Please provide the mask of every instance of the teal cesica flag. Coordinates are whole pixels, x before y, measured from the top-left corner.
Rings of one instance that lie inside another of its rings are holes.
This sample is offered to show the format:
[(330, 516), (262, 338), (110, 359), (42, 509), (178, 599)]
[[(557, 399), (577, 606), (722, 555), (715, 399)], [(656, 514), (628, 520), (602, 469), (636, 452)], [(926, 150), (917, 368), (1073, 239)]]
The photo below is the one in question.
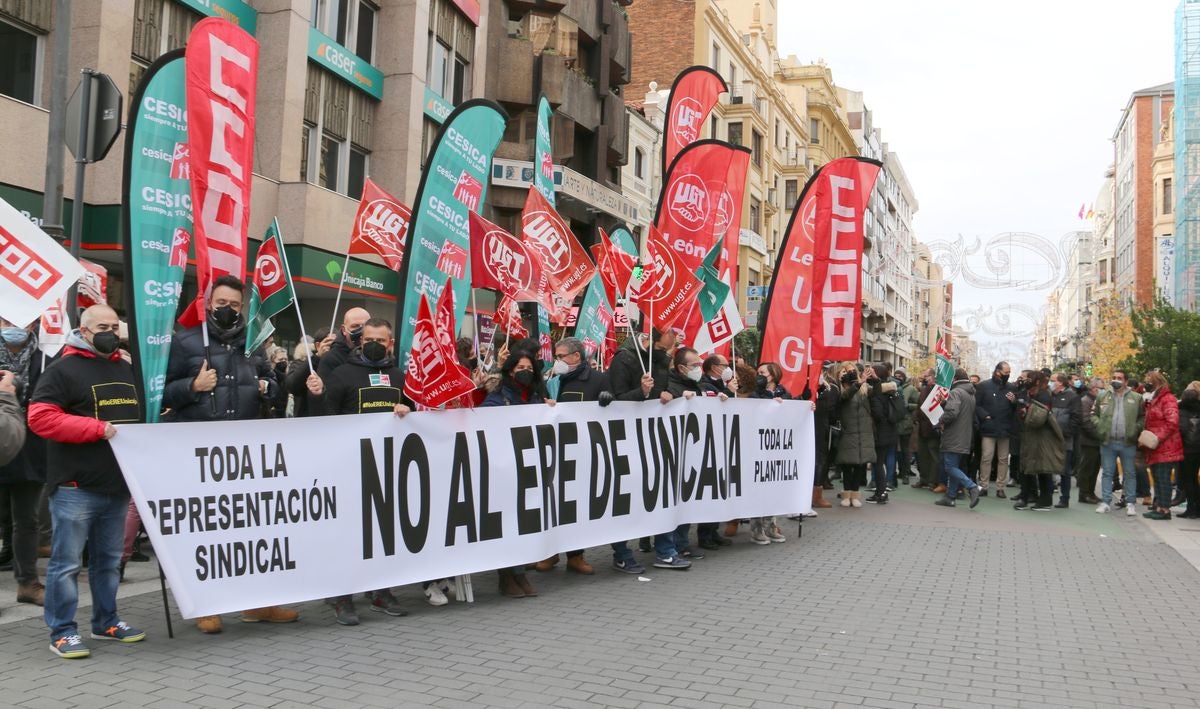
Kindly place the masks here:
[(127, 301), (132, 312), (130, 339), (144, 392), (146, 422), (154, 423), (160, 419), (164, 380), (192, 229), (191, 191), (187, 149), (187, 128), (183, 49), (163, 55), (145, 73), (134, 96), (126, 144), (124, 217), (125, 233), (124, 249)]
[[(575, 336), (584, 342), (590, 354), (595, 354), (604, 343), (612, 317), (607, 304), (607, 298), (600, 274), (595, 274), (585, 293), (576, 323)], [(602, 311), (607, 314), (607, 318), (602, 315)]]
[[(548, 100), (544, 95), (539, 97), (535, 142), (534, 186), (552, 206), (556, 206), (553, 178), (553, 160), (550, 128), (553, 112)], [(538, 303), (538, 338), (540, 343), (550, 337), (550, 326), (548, 314), (542, 305)], [(544, 358), (543, 366), (548, 369), (552, 364), (552, 358)]]
[(414, 204), (413, 216), (408, 235), (397, 310), (398, 343), (396, 351), (407, 357), (411, 350), (417, 314), (422, 294), (427, 295), (430, 302), (436, 302), (448, 278), (453, 282), (455, 323), (462, 321), (470, 295), (469, 213), (481, 211), (490, 177), (491, 162), (506, 125), (507, 115), (499, 105), (489, 100), (475, 99), (460, 104), (443, 123), (428, 157)]

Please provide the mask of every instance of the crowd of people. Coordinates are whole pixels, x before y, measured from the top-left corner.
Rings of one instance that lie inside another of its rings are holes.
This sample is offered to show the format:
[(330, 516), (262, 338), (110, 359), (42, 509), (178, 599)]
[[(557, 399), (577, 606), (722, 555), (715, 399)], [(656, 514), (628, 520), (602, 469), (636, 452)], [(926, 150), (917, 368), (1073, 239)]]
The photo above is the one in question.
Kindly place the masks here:
[[(815, 471), (811, 514), (836, 504), (823, 496), (840, 479), (839, 505), (850, 509), (889, 504), (889, 493), (918, 471), (912, 486), (937, 493), (936, 504), (953, 508), (964, 497), (973, 508), (993, 489), (1002, 500), (1009, 485), (1020, 484), (1014, 507), (1037, 511), (1069, 507), (1073, 480), (1078, 480), (1078, 499), (1102, 512), (1121, 506), (1132, 516), (1140, 503), (1149, 519), (1171, 519), (1171, 508), (1187, 500), (1186, 517), (1200, 517), (1200, 382), (1191, 383), (1177, 402), (1161, 372), (1149, 372), (1137, 383), (1118, 370), (1109, 382), (1061, 373), (1025, 371), (1012, 383), (1009, 364), (1001, 362), (985, 382), (958, 368), (936, 423), (920, 409), (931, 396), (943, 396), (930, 369), (914, 384), (903, 369), (853, 362), (827, 362), (817, 391), (788, 392), (779, 364), (702, 354), (680, 343), (677, 331), (628, 336), (603, 369), (580, 340), (568, 336), (555, 344), (552, 363), (541, 362), (537, 340), (509, 341), (499, 332), (481, 360), (471, 339), (458, 340), (458, 361), (473, 374), (476, 390), (449, 406), (552, 406), (560, 402), (666, 402), (700, 396), (806, 400), (814, 413)], [(62, 352), (47, 365), (38, 353), (35, 331), (0, 321), (0, 528), (6, 529), (3, 548), (18, 582), (18, 602), (42, 604), (54, 654), (71, 659), (91, 654), (75, 622), (79, 572), (86, 563), (93, 601), (90, 638), (135, 643), (146, 635), (119, 618), (115, 595), (142, 524), (108, 442), (121, 424), (140, 420), (143, 399), (116, 312), (102, 304), (86, 309)], [(339, 327), (289, 351), (271, 345), (246, 354), (245, 285), (234, 277), (221, 277), (209, 292), (205, 323), (174, 334), (163, 388), (163, 420), (196, 422), (391, 412), (400, 417), (409, 414), (391, 323), (358, 307), (346, 310)], [(652, 537), (611, 543), (613, 570), (638, 575), (646, 570), (629, 545), (633, 540), (656, 568), (683, 571), (710, 552), (732, 544), (743, 520), (718, 520), (667, 530)], [(559, 555), (498, 571), (498, 591), (511, 599), (537, 596), (529, 571), (548, 572), (563, 560)], [(763, 546), (787, 541), (776, 517), (746, 519), (750, 542)], [(241, 622), (287, 623), (297, 620), (298, 612), (280, 606), (241, 611)], [(393, 617), (407, 614), (389, 588), (367, 593), (368, 609)], [(354, 597), (327, 598), (337, 624), (360, 624)], [(426, 601), (436, 607), (448, 604), (448, 579), (432, 579), (422, 584)], [(565, 568), (582, 576), (596, 573), (580, 549), (565, 553)], [(195, 620), (203, 633), (222, 632), (220, 615)], [(38, 552), (49, 557), (45, 585), (38, 580)]]

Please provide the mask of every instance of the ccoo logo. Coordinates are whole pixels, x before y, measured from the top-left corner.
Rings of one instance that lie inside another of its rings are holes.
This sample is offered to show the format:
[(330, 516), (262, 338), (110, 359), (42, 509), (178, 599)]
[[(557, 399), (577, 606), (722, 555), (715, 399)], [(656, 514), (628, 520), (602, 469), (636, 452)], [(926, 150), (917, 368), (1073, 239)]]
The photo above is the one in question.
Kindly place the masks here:
[(708, 219), (710, 207), (708, 191), (703, 181), (694, 174), (686, 174), (673, 184), (669, 196), (668, 209), (673, 221), (685, 229), (696, 231), (702, 228)]

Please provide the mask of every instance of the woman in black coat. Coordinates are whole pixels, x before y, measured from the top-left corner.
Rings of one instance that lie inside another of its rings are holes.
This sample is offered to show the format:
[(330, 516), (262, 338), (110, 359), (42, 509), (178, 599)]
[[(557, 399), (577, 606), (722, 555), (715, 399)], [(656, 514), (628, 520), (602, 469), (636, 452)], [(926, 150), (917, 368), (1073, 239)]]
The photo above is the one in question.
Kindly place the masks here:
[(876, 378), (881, 382), (881, 395), (869, 399), (869, 403), (874, 430), (874, 441), (876, 456), (873, 466), (875, 493), (865, 501), (869, 503), (884, 504), (888, 502), (888, 487), (894, 487), (896, 468), (896, 447), (899, 440), (897, 426), (901, 416), (897, 416), (896, 412), (902, 409), (906, 415), (907, 408), (895, 382), (889, 381), (886, 368), (880, 365), (873, 365)]
[(1177, 517), (1188, 519), (1200, 519), (1200, 481), (1197, 476), (1200, 472), (1200, 382), (1193, 380), (1181, 394), (1179, 405), (1179, 427), (1184, 446), (1184, 458), (1178, 473), (1179, 492), (1186, 498), (1187, 510)]

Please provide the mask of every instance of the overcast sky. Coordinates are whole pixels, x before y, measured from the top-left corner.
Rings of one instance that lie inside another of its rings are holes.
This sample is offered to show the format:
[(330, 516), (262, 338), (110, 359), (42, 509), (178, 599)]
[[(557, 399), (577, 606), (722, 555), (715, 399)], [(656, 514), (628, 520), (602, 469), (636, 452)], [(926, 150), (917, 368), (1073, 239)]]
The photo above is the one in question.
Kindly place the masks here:
[[(803, 0), (779, 0), (779, 53), (807, 61), (826, 60), (838, 85), (861, 91), (890, 150), (898, 154), (920, 203), (914, 226), (919, 239), (927, 243), (964, 237), (968, 245), (977, 237), (983, 242), (1004, 232), (1032, 232), (1058, 245), (1064, 234), (1091, 226), (1076, 217), (1081, 204), (1092, 205), (1113, 156), (1111, 137), (1132, 91), (1174, 80), (1174, 0), (1018, 0), (1000, 5), (950, 0), (860, 0), (854, 3), (820, 3)], [(974, 288), (960, 277), (955, 280), (956, 312), (1013, 301), (1041, 308), (1050, 288), (1028, 291)], [(1032, 248), (1012, 248), (1013, 277), (1045, 282), (1049, 266)], [(982, 249), (968, 260), (972, 272), (993, 279)], [(1000, 349), (1003, 338), (978, 333), (975, 337)], [(1013, 319), (1015, 329), (1029, 329)]]

